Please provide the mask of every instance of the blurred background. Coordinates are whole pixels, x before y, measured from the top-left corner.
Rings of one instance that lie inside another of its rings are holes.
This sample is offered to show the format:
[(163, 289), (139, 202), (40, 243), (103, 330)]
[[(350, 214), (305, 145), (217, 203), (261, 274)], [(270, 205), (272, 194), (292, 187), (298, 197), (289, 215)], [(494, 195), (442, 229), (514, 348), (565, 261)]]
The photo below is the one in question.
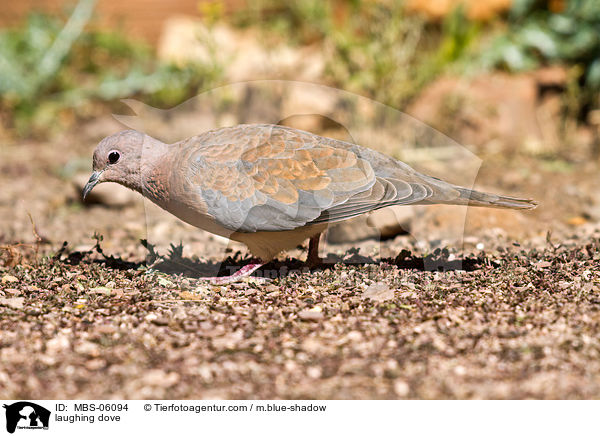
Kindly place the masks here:
[[(380, 102), (436, 129), (447, 142), (439, 145), (421, 134), (399, 144), (394, 132), (367, 144), (422, 168), (430, 168), (421, 161), (444, 160), (444, 146), (457, 143), (482, 160), (475, 184), (478, 188), (537, 199), (543, 205), (529, 214), (470, 208), (466, 218), (466, 247), (520, 239), (543, 245), (549, 230), (562, 238), (591, 236), (600, 218), (600, 198), (597, 184), (600, 117), (600, 2), (593, 0), (469, 0), (342, 1), (296, 0), (291, 2), (230, 0), (208, 1), (21, 0), (0, 5), (0, 199), (0, 243), (44, 241), (55, 247), (64, 240), (88, 245), (94, 228), (101, 228), (112, 237), (104, 243), (128, 247), (123, 255), (139, 256), (137, 240), (144, 235), (139, 198), (114, 186), (98, 191), (92, 206), (81, 204), (79, 192), (89, 172), (93, 147), (102, 138), (124, 128), (111, 114), (157, 116), (177, 138), (187, 136), (186, 126), (202, 131), (202, 126), (260, 122), (264, 108), (295, 106), (299, 112), (325, 115), (283, 120), (284, 124), (349, 140), (336, 114), (349, 110), (345, 102), (310, 87), (300, 95), (258, 93), (251, 88), (213, 102), (209, 108), (191, 105), (177, 114), (186, 120), (178, 125), (167, 110), (213, 88), (250, 80), (283, 79), (325, 85)], [(387, 239), (422, 228), (428, 240), (444, 241), (449, 223), (464, 226), (464, 217), (456, 219), (447, 209), (433, 207), (422, 213), (409, 211), (369, 218), (368, 227)], [(451, 160), (428, 171), (451, 182), (462, 182), (464, 160)], [(362, 225), (339, 230), (329, 241), (342, 243), (374, 236)], [(158, 121), (145, 124), (149, 134)]]

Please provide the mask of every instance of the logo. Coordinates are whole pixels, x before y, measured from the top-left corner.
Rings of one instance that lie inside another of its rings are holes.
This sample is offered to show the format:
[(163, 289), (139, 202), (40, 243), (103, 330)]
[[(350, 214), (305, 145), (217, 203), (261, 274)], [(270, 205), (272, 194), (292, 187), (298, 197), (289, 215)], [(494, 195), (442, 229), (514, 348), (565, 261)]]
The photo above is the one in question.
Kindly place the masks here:
[(25, 401), (21, 401), (8, 405), (2, 405), (6, 410), (6, 428), (9, 433), (14, 433), (16, 429), (48, 429), (51, 412), (45, 408), (34, 403)]

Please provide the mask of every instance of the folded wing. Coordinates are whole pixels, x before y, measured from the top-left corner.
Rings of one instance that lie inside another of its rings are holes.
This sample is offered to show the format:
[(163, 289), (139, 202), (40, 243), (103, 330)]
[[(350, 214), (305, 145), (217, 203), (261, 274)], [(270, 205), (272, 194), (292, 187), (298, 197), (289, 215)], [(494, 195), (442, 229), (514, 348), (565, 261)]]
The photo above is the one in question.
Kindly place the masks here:
[(419, 173), (405, 164), (375, 151), (357, 145), (318, 136), (310, 133), (275, 125), (241, 125), (207, 132), (182, 143), (182, 164), (189, 168), (185, 172), (186, 186), (191, 186), (207, 206), (207, 212), (222, 226), (234, 231), (246, 232), (291, 230), (305, 225), (341, 221), (369, 211), (396, 204), (437, 203), (462, 204), (474, 203), (473, 195), (480, 194)]

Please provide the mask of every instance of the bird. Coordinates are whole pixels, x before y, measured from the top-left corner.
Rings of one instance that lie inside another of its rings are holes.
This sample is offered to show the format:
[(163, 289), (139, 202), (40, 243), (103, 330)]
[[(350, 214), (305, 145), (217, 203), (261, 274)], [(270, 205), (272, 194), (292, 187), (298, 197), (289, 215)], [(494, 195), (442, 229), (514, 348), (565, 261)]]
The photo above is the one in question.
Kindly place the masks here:
[(532, 209), (538, 205), (534, 200), (481, 192), (452, 184), (417, 171), (405, 163), (367, 147), (280, 125), (264, 124), (242, 124), (208, 131), (169, 145), (138, 130), (125, 130), (104, 138), (96, 147), (93, 154), (93, 172), (83, 190), (84, 199), (98, 183), (115, 182), (134, 190), (183, 221), (206, 231), (241, 242), (247, 246), (254, 259), (230, 276), (205, 278), (213, 283), (221, 284), (239, 281), (273, 259), (281, 252), (296, 247), (309, 238), (308, 264), (319, 263), (319, 238), (328, 225), (392, 205), (442, 204), (521, 209)]

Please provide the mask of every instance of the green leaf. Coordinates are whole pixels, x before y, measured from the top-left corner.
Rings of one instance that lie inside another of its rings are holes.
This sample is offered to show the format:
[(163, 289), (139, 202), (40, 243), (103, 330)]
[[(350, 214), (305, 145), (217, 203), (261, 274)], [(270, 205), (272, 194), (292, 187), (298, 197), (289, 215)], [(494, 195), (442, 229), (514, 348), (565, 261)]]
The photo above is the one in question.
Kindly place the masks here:
[(588, 69), (586, 75), (586, 85), (597, 90), (600, 90), (600, 58), (595, 60), (594, 60)]

